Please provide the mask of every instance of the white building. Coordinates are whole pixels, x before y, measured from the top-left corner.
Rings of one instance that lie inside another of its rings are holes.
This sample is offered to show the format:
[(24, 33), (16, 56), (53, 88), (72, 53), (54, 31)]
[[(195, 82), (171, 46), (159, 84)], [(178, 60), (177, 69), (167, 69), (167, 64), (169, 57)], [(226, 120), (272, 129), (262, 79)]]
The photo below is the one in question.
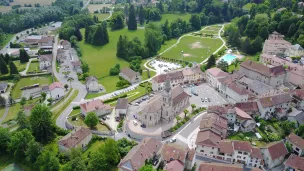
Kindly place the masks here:
[(130, 83), (133, 84), (141, 81), (142, 80), (141, 75), (137, 72), (136, 72), (129, 68), (123, 68), (120, 72), (119, 76), (120, 76), (126, 80)]
[(292, 145), (293, 153), (299, 156), (303, 156), (304, 154), (304, 140), (300, 137), (293, 133), (292, 133), (286, 137), (286, 142), (288, 142)]
[(40, 55), (39, 62), (40, 71), (41, 70), (45, 70), (52, 65), (52, 54), (49, 54), (45, 55)]
[(212, 68), (208, 69), (205, 73), (207, 75), (205, 76), (206, 81), (208, 84), (216, 89), (219, 89), (220, 85), (219, 81), (217, 81), (221, 78), (227, 77), (229, 74), (225, 72), (218, 68)]
[(49, 84), (49, 89), (51, 97), (53, 100), (62, 98), (65, 94), (65, 92), (64, 94), (65, 90), (63, 84), (62, 84), (58, 82), (56, 82), (52, 83), (50, 86)]
[(277, 32), (272, 32), (274, 33), (270, 34), (267, 40), (265, 40), (265, 42), (263, 46), (263, 50), (262, 52), (270, 55), (283, 54), (284, 54), (286, 49), (288, 49), (291, 45), (292, 44), (285, 40), (284, 39), (284, 35), (282, 35)]
[(182, 71), (173, 71), (175, 72), (171, 72), (164, 74), (158, 75), (152, 78), (152, 90), (155, 91), (162, 91), (164, 87), (166, 80), (169, 80), (171, 85), (173, 86), (183, 84), (184, 82), (184, 77)]
[(81, 112), (82, 114), (86, 116), (88, 114), (86, 113), (94, 112), (98, 117), (103, 115), (110, 114), (112, 110), (112, 107), (109, 105), (105, 104), (100, 100), (91, 100), (93, 101), (89, 101), (85, 103), (80, 104)]
[(296, 45), (293, 45), (286, 49), (285, 54), (286, 56), (291, 57), (299, 57), (304, 56), (304, 49), (298, 44), (294, 44)]
[(128, 99), (126, 98), (119, 98), (117, 101), (117, 103), (115, 109), (115, 116), (118, 117), (122, 117), (126, 116), (128, 108)]
[(97, 77), (93, 76), (90, 76), (86, 78), (86, 87), (89, 92), (97, 92), (101, 89), (100, 88)]
[(285, 157), (288, 153), (288, 151), (285, 146), (285, 144), (281, 141), (277, 142), (274, 142), (267, 145), (267, 147), (260, 148), (264, 159), (265, 165), (267, 168), (271, 169), (283, 163)]

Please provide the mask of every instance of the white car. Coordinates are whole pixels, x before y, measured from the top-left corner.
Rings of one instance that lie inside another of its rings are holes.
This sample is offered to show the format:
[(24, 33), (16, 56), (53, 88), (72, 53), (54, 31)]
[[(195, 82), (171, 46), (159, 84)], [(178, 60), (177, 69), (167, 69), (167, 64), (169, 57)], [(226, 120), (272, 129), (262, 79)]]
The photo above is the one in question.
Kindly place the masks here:
[(176, 142), (176, 138), (171, 138), (169, 142), (172, 143)]

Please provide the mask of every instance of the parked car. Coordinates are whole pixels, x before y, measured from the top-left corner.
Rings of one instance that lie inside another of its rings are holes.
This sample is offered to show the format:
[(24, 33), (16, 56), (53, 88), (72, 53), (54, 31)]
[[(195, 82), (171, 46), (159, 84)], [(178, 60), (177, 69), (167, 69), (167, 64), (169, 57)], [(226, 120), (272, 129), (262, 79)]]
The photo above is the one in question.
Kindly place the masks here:
[(171, 138), (170, 141), (170, 143), (172, 143), (176, 142), (176, 138)]
[(101, 120), (106, 120), (106, 117), (104, 116), (100, 117), (103, 119)]
[(118, 122), (120, 122), (120, 117), (115, 117), (115, 120)]
[(146, 125), (145, 124), (141, 124), (142, 129), (143, 128), (146, 128)]
[(134, 126), (138, 126), (136, 125), (138, 124), (136, 120), (133, 120), (133, 121)]
[(110, 119), (110, 116), (108, 115), (106, 115), (106, 119)]
[(158, 159), (154, 159), (152, 163), (154, 167), (155, 166), (157, 165), (159, 160)]

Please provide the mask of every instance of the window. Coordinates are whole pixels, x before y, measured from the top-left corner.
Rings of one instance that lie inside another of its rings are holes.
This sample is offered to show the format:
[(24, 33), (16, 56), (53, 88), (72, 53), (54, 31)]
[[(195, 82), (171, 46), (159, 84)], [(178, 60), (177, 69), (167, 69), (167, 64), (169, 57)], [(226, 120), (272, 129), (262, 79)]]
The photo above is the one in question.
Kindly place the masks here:
[(241, 150), (240, 152), (239, 150), (238, 154), (242, 154)]
[(204, 152), (204, 150), (201, 150), (199, 151)]
[(150, 115), (150, 120), (151, 122), (151, 118), (152, 118)]
[(211, 148), (214, 149), (214, 147)]
[(249, 153), (245, 152), (244, 151), (244, 155), (247, 155)]

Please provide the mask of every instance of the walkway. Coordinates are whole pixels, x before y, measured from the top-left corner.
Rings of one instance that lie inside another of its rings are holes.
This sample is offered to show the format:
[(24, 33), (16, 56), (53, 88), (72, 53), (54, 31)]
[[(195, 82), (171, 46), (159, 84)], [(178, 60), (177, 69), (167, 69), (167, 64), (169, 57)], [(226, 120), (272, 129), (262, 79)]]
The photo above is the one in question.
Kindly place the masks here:
[(8, 113), (10, 107), (7, 103), (4, 114), (3, 115), (0, 119), (0, 126), (2, 122), (6, 117)]
[(32, 60), (36, 60), (36, 58), (30, 58), (29, 61), (26, 66), (25, 70), (21, 72), (19, 72), (21, 76), (22, 75), (24, 76), (27, 75), (27, 72), (31, 63)]

